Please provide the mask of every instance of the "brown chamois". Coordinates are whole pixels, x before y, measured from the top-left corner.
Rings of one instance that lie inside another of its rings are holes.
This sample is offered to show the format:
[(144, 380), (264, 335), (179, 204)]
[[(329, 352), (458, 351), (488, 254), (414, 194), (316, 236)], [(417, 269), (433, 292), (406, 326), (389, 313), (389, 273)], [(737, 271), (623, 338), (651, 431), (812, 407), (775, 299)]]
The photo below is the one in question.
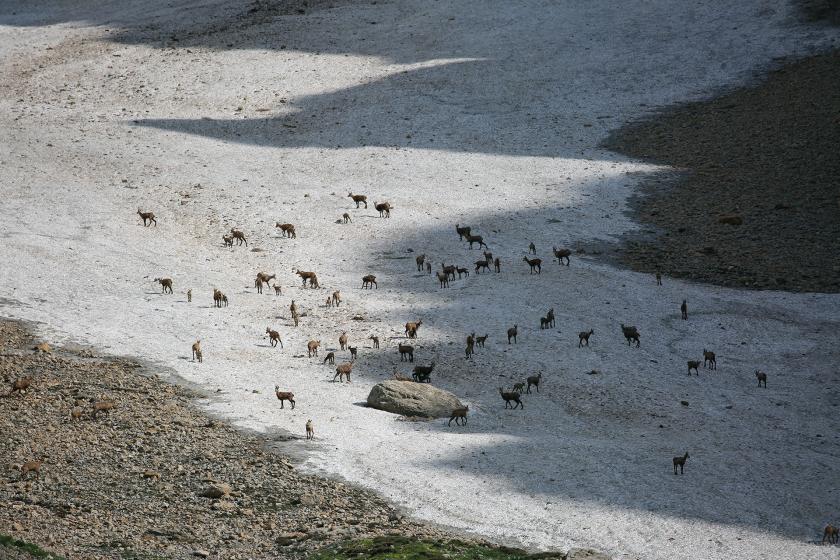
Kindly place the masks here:
[(355, 195), (351, 193), (348, 193), (348, 197), (352, 198), (352, 199), (356, 204), (356, 209), (360, 208), (360, 204), (364, 203), (366, 209), (368, 208), (367, 199), (366, 195)]
[(472, 356), (474, 353), (474, 343), (470, 340), (468, 338), (468, 341), (465, 350), (466, 359), (469, 360)]
[(276, 283), (274, 285), (273, 283), (273, 288), (277, 296), (281, 295), (281, 285), (280, 285)]
[(840, 528), (829, 524), (825, 528), (821, 544), (823, 544), (828, 540), (829, 544), (837, 544), (840, 539)]
[(518, 325), (514, 325), (514, 327), (508, 329), (507, 332), (508, 343), (511, 344), (511, 340), (512, 338), (514, 343), (517, 343)]
[(763, 382), (765, 389), (767, 386), (767, 377), (766, 373), (756, 370), (755, 375), (758, 381), (758, 387), (761, 387)]
[(456, 232), (459, 236), (459, 241), (466, 239), (470, 236), (471, 228), (467, 226), (466, 227), (462, 227), (458, 224), (455, 225)]
[(465, 426), (467, 423), (467, 415), (469, 410), (469, 406), (464, 406), (466, 407), (453, 409), (447, 426), (451, 426), (452, 421), (455, 420), (456, 426), (460, 424)]
[(492, 252), (486, 251), (482, 251), (483, 254), (486, 261), (491, 262), (493, 261), (493, 256)]
[(454, 280), (455, 278), (456, 270), (456, 266), (455, 265), (451, 265), (447, 266), (442, 261), (441, 265), (442, 269), (442, 272), (446, 274), (449, 278)]
[(196, 340), (192, 345), (192, 360), (195, 361), (197, 360), (200, 364), (202, 361), (202, 353), (200, 345), (201, 340)]
[(334, 291), (331, 297), (333, 305), (337, 307), (339, 307), (342, 300), (341, 296), (340, 291)]
[(372, 341), (373, 346), (374, 350), (380, 348), (380, 341), (378, 336), (377, 336), (372, 335), (367, 338)]
[(320, 345), (320, 340), (310, 340), (307, 345), (308, 353), (308, 357), (312, 357), (313, 355), (317, 357), (318, 355), (318, 348)]
[(247, 248), (248, 244), (247, 240), (243, 232), (234, 228), (233, 227), (230, 231), (231, 236), (237, 241), (237, 245), (240, 246), (244, 243)]
[(714, 352), (708, 351), (704, 348), (703, 350), (704, 360), (704, 368), (708, 365), (709, 369), (717, 370), (716, 363), (716, 356)]
[(462, 275), (462, 274), (467, 276), (465, 277), (469, 277), (469, 272), (468, 268), (456, 267), (456, 271), (458, 275), (458, 279), (460, 279)]
[(351, 355), (351, 362), (356, 360), (357, 358), (357, 351), (358, 347), (349, 347), (348, 345), (348, 349)]
[(311, 419), (308, 419), (305, 426), (306, 434), (306, 440), (313, 440), (314, 438), (314, 430), (313, 423)]
[(525, 383), (523, 382), (518, 382), (513, 385), (512, 390), (514, 392), (516, 392), (520, 394), (520, 395), (525, 392)]
[(222, 294), (222, 302), (225, 307), (229, 306), (228, 305), (228, 299), (226, 295), (224, 294)]
[(12, 383), (10, 392), (7, 394), (10, 396), (15, 393), (22, 394), (30, 387), (31, 383), (31, 377), (22, 377), (17, 379)]
[(285, 408), (284, 407), (284, 402), (288, 400), (293, 410), (295, 408), (295, 404), (294, 393), (286, 391), (287, 392), (280, 391), (279, 385), (275, 385), (275, 394), (277, 398), (281, 403), (281, 409)]
[(422, 319), (415, 322), (407, 322), (405, 325), (405, 329), (404, 333), (410, 338), (417, 338), (417, 332), (420, 327), (423, 323)]
[(540, 320), (540, 329), (543, 330), (550, 328), (550, 322), (551, 322), (550, 318), (546, 317), (541, 317)]
[(536, 255), (537, 253), (536, 248), (533, 242), (530, 242), (529, 244), (528, 253)]
[(636, 346), (639, 347), (640, 345), (640, 335), (636, 326), (625, 326), (622, 322), (621, 326), (622, 332), (630, 346), (632, 341), (636, 341)]
[(415, 366), (413, 372), (412, 377), (413, 381), (423, 383), (431, 383), (430, 376), (435, 366), (435, 362), (433, 360), (429, 366)]
[(373, 289), (375, 286), (378, 290), (378, 285), (376, 280), (376, 276), (371, 274), (365, 275), (362, 279), (362, 290), (366, 287), (369, 289)]
[(415, 257), (416, 264), (417, 270), (418, 272), (422, 272), (424, 266), (426, 255), (422, 254)]
[(333, 305), (331, 296), (328, 296), (325, 301), (325, 306), (328, 307), (332, 307)]
[(162, 291), (164, 294), (168, 293), (173, 294), (172, 279), (168, 278), (155, 278), (153, 282), (157, 282), (161, 285)]
[(526, 393), (531, 395), (531, 386), (533, 385), (536, 389), (539, 394), (539, 387), (542, 377), (542, 373), (537, 374), (539, 375), (533, 376), (529, 376), (527, 379), (527, 386)]
[(270, 345), (275, 348), (279, 342), (280, 345), (283, 349), (283, 343), (279, 334), (277, 331), (273, 330), (268, 326), (266, 329), (266, 334), (268, 334), (270, 341)]
[(380, 217), (390, 218), (390, 210), (394, 208), (387, 201), (380, 203), (375, 203), (375, 208), (379, 213)]
[(343, 213), (341, 221), (345, 224), (352, 222), (352, 220), (350, 214), (345, 212), (346, 213)]
[(523, 257), (523, 261), (529, 264), (530, 268), (530, 274), (532, 274), (536, 271), (539, 275), (541, 272), (541, 259), (537, 258), (533, 259), (529, 259), (527, 256)]
[(232, 247), (233, 245), (233, 238), (231, 235), (225, 234), (221, 237), (223, 238), (224, 245), (228, 247)]
[(549, 309), (547, 313), (546, 318), (549, 319), (549, 326), (551, 327), (555, 327), (556, 325), (554, 309), (552, 308), (550, 309)]
[(564, 258), (566, 261), (566, 265), (569, 266), (570, 262), (569, 258), (571, 254), (571, 250), (564, 248), (559, 249), (553, 246), (553, 252), (555, 256), (558, 260), (558, 264), (562, 266)]
[(432, 273), (432, 266), (431, 261), (428, 261), (425, 263), (427, 274), (431, 275)]
[(188, 302), (189, 304), (192, 300), (192, 290), (190, 289), (188, 289), (186, 293)]
[(282, 237), (296, 238), (295, 225), (287, 223), (283, 224), (277, 222), (275, 227), (280, 229)]
[(699, 377), (699, 372), (698, 367), (699, 369), (700, 361), (698, 360), (688, 360), (687, 363), (688, 374), (690, 377), (691, 373), (691, 370), (694, 369), (697, 376), (698, 374)]
[(467, 236), (467, 240), (469, 243), (469, 247), (471, 250), (474, 243), (478, 243), (480, 249), (481, 247), (488, 248), (488, 247), (484, 241), (482, 236), (478, 235), (473, 235), (471, 234)]
[(660, 272), (657, 272), (655, 275), (657, 285), (660, 286), (662, 285), (662, 277)]
[(301, 277), (303, 286), (306, 287), (308, 281), (310, 282), (310, 286), (313, 282), (313, 278), (317, 283), (317, 277), (315, 272), (310, 271), (306, 271), (296, 270), (296, 274)]
[(687, 320), (688, 316), (687, 311), (687, 301), (683, 300), (681, 305), (680, 308), (681, 312), (681, 316), (683, 320)]
[(223, 303), (226, 307), (227, 303), (227, 299), (225, 295), (219, 290), (214, 288), (213, 293), (214, 307), (222, 307)]
[(337, 377), (340, 383), (346, 375), (347, 381), (349, 383), (351, 382), (350, 375), (352, 370), (353, 364), (349, 362), (337, 366), (336, 373), (333, 380), (334, 383)]
[(40, 477), (40, 469), (43, 463), (43, 459), (29, 461), (20, 466), (21, 475), (20, 479), (22, 480), (25, 479), (28, 473), (31, 472), (35, 473), (36, 477)]
[(475, 334), (474, 332), (467, 336), (466, 341), (467, 346), (474, 346), (475, 342)]
[(275, 278), (276, 278), (276, 274), (270, 274), (263, 272), (258, 272), (254, 282), (254, 286), (256, 287), (259, 294), (263, 294), (263, 284), (269, 285), (269, 282)]
[(332, 351), (328, 353), (323, 361), (323, 364), (327, 364), (334, 365), (335, 363), (335, 355)]
[(343, 331), (341, 335), (340, 335), (338, 340), (340, 345), (340, 349), (342, 350), (346, 350), (348, 339), (347, 333)]
[(500, 260), (498, 257), (494, 259), (494, 269), (496, 273), (500, 273)]
[(485, 343), (489, 335), (485, 334), (486, 335), (476, 337), (476, 343), (483, 348), (485, 347)]
[(413, 351), (414, 353), (414, 346), (408, 345), (398, 344), (398, 349), (400, 356), (400, 361), (406, 361), (413, 362), (414, 360)]
[(142, 218), (144, 227), (147, 227), (153, 224), (156, 226), (157, 224), (155, 214), (152, 212), (142, 212), (139, 207), (136, 213)]
[(673, 460), (674, 474), (677, 475), (677, 467), (679, 466), (680, 470), (680, 474), (683, 474), (685, 462), (689, 458), (689, 454), (687, 451), (683, 456), (679, 457), (674, 457)]
[[(516, 392), (506, 392), (503, 388), (499, 387), (499, 392), (501, 396), (505, 402), (505, 408), (517, 409), (515, 408), (519, 407), (524, 409), (524, 405), (521, 401), (520, 397), (520, 393)], [(511, 402), (515, 402), (515, 405), (511, 406)]]
[(584, 331), (579, 333), (579, 348), (583, 346), (585, 341), (585, 346), (589, 346), (589, 341), (590, 337), (594, 334), (594, 330), (590, 328), (590, 331)]
[(475, 273), (480, 275), (480, 271), (483, 267), (487, 272), (490, 272), (489, 264), (492, 262), (486, 259), (482, 260), (475, 261)]
[(93, 404), (92, 416), (95, 420), (100, 412), (109, 412), (115, 408), (115, 403), (112, 401), (98, 401)]
[(443, 272), (436, 272), (437, 277), (440, 283), (440, 288), (444, 288), (449, 287), (449, 275)]

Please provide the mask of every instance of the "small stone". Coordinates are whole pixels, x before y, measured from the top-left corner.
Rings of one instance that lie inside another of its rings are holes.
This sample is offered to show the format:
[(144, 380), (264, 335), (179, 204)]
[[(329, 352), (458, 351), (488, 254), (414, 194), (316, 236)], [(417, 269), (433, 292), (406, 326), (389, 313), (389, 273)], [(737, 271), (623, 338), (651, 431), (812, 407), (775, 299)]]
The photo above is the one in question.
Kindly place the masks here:
[(200, 549), (196, 549), (198, 550), (194, 550), (192, 554), (197, 557), (206, 558), (210, 556), (210, 554), (208, 551)]

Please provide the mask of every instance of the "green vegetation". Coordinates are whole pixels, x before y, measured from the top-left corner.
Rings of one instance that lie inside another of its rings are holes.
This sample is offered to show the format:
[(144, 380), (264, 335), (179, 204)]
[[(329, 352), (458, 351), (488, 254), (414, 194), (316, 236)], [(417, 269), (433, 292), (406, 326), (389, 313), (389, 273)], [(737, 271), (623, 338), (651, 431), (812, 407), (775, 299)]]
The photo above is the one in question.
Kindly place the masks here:
[(560, 553), (550, 553), (530, 554), (518, 549), (503, 547), (492, 547), (459, 541), (450, 541), (438, 540), (434, 541), (394, 536), (385, 536), (354, 541), (327, 548), (313, 556), (311, 560), (342, 560), (346, 559), (385, 560), (551, 560), (564, 560), (565, 555)]
[(12, 537), (4, 534), (0, 534), (0, 551), (1, 553), (3, 548), (14, 548), (31, 556), (30, 557), (51, 560), (62, 560), (60, 556), (53, 554), (42, 549), (38, 546)]

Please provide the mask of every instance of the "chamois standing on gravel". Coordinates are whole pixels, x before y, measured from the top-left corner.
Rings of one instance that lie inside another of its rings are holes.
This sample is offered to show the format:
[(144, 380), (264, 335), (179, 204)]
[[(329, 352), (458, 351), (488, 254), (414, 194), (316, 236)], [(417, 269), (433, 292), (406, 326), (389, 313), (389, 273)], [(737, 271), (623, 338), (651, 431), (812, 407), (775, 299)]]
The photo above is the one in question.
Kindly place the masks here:
[(427, 261), (425, 264), (427, 274), (431, 275), (432, 273), (432, 266), (431, 261)]
[(269, 327), (267, 327), (266, 332), (269, 336), (271, 347), (276, 347), (278, 342), (283, 349), (283, 343), (279, 334), (277, 331), (273, 330)]
[(496, 273), (500, 273), (500, 260), (498, 257), (494, 259), (494, 269)]
[(405, 329), (404, 333), (410, 338), (417, 338), (417, 332), (419, 328), (423, 324), (422, 319), (415, 322), (407, 322), (405, 325)]
[(685, 462), (689, 457), (689, 453), (687, 452), (682, 456), (674, 457), (673, 460), (674, 474), (677, 475), (677, 467), (679, 466), (680, 470), (680, 474), (683, 474)]
[(237, 241), (237, 245), (240, 246), (244, 243), (247, 248), (248, 244), (247, 240), (243, 232), (234, 228), (233, 227), (230, 231), (231, 236)]
[(681, 305), (680, 308), (681, 312), (681, 316), (683, 320), (687, 320), (688, 316), (687, 311), (687, 301), (683, 300)]
[(485, 334), (486, 335), (476, 337), (476, 343), (483, 348), (485, 347), (485, 343), (489, 335)]
[(456, 270), (456, 266), (454, 265), (446, 265), (442, 262), (441, 264), (442, 272), (444, 272), (449, 278), (454, 280), (455, 278)]
[(348, 351), (350, 352), (351, 356), (351, 362), (356, 360), (357, 358), (357, 351), (358, 347), (349, 347), (348, 345)]
[(761, 387), (763, 382), (765, 388), (767, 387), (766, 383), (767, 381), (767, 377), (766, 373), (756, 370), (755, 375), (758, 381), (758, 387)]
[(657, 272), (655, 275), (657, 285), (660, 286), (662, 285), (662, 278), (661, 273)]
[(344, 224), (351, 223), (352, 221), (350, 214), (345, 212), (342, 216), (342, 219), (338, 221), (343, 221)]
[(33, 472), (38, 478), (40, 475), (40, 468), (43, 463), (43, 459), (38, 459), (40, 460), (35, 460), (24, 463), (20, 468), (21, 474), (20, 479), (24, 480), (29, 472)]
[(202, 353), (200, 345), (201, 340), (196, 340), (196, 342), (192, 344), (192, 360), (201, 363), (203, 359)]
[(537, 258), (533, 259), (529, 259), (527, 256), (523, 257), (523, 261), (528, 263), (530, 267), (530, 274), (532, 274), (536, 271), (539, 274), (541, 274), (541, 259)]
[(232, 247), (233, 245), (233, 238), (230, 234), (225, 234), (222, 236), (224, 244), (227, 247)]
[(314, 438), (314, 429), (313, 424), (311, 419), (308, 419), (305, 426), (306, 432), (306, 440), (313, 440)]
[(308, 353), (308, 357), (312, 357), (313, 355), (317, 357), (318, 355), (318, 348), (320, 345), (320, 340), (310, 340), (307, 345)]
[(513, 385), (512, 390), (512, 391), (520, 394), (520, 395), (525, 392), (525, 383), (523, 382), (518, 382)]
[(188, 289), (186, 293), (188, 303), (190, 303), (192, 300), (192, 290), (190, 289)]
[(467, 338), (467, 342), (465, 350), (466, 359), (469, 360), (472, 356), (474, 353), (474, 338), (471, 336)]
[(426, 256), (425, 254), (422, 254), (415, 257), (416, 264), (417, 270), (418, 272), (422, 272)]
[(590, 337), (594, 334), (594, 330), (590, 328), (590, 331), (584, 331), (579, 333), (579, 348), (583, 346), (585, 341), (585, 346), (589, 346), (589, 341)]
[(301, 277), (303, 286), (306, 287), (308, 280), (310, 284), (310, 287), (315, 287), (312, 285), (317, 285), (317, 276), (315, 272), (310, 271), (306, 271), (296, 270), (296, 274)]
[(30, 387), (31, 383), (31, 378), (27, 377), (21, 377), (12, 382), (11, 389), (7, 396), (10, 396), (15, 393), (22, 394)]
[[(499, 386), (499, 392), (501, 396), (505, 402), (505, 409), (509, 408), (516, 409), (518, 406), (524, 409), (524, 405), (521, 401), (520, 397), (520, 393), (515, 392), (511, 391), (512, 392), (503, 391), (505, 390)], [(511, 406), (511, 402), (515, 402), (516, 405)]]
[(698, 370), (700, 363), (700, 361), (696, 360), (690, 360), (688, 361), (687, 362), (688, 373), (689, 377), (691, 374), (691, 370), (694, 369), (697, 376), (698, 374), (699, 377), (699, 370)]
[(360, 208), (360, 204), (364, 203), (366, 209), (368, 208), (367, 199), (366, 195), (355, 195), (351, 193), (348, 193), (348, 197), (352, 198), (352, 199), (356, 204), (356, 209)]
[(372, 335), (367, 338), (372, 341), (373, 347), (373, 348), (377, 349), (380, 348), (380, 341), (378, 336), (377, 336)]
[(553, 327), (556, 326), (555, 315), (554, 309), (552, 308), (548, 310), (546, 317), (549, 321), (549, 327)]
[(173, 294), (173, 284), (172, 279), (168, 278), (155, 278), (153, 282), (159, 283), (161, 285), (162, 291), (164, 294), (168, 293)]
[(471, 250), (474, 243), (479, 243), (479, 248), (483, 247), (488, 249), (488, 247), (484, 241), (482, 236), (478, 235), (469, 234), (466, 239), (469, 243), (469, 247)]
[(332, 351), (328, 353), (323, 361), (323, 364), (328, 364), (334, 365), (335, 363), (335, 355)]
[(276, 278), (276, 274), (270, 274), (263, 272), (258, 272), (254, 282), (254, 286), (256, 287), (259, 294), (263, 294), (263, 284), (269, 285), (269, 283), (272, 279)]
[(533, 254), (536, 255), (537, 253), (536, 248), (533, 242), (530, 242), (529, 245), (529, 251), (528, 249), (529, 254)]
[(348, 381), (346, 382), (351, 383), (350, 376), (352, 370), (353, 364), (348, 362), (340, 365), (336, 369), (336, 373), (333, 379), (333, 383), (337, 377), (340, 383), (346, 375)]
[(371, 274), (363, 276), (362, 281), (362, 289), (368, 288), (369, 289), (373, 289), (375, 286), (378, 290), (378, 285), (376, 281), (376, 276)]
[(331, 297), (333, 305), (337, 307), (339, 307), (342, 300), (341, 296), (340, 291), (334, 291)]
[(296, 234), (295, 225), (286, 223), (284, 224), (277, 222), (275, 227), (280, 229), (282, 237), (296, 238)]
[(475, 273), (480, 275), (480, 269), (484, 269), (488, 272), (490, 272), (490, 268), (489, 268), (491, 261), (485, 259), (481, 260), (475, 261)]
[(468, 239), (470, 235), (471, 228), (467, 226), (461, 228), (459, 224), (456, 224), (455, 228), (460, 240)]
[(443, 272), (436, 272), (437, 277), (440, 283), (440, 288), (444, 288), (449, 287), (449, 275)]
[(704, 368), (708, 365), (709, 369), (716, 370), (716, 356), (714, 352), (708, 351), (704, 348), (703, 350), (704, 360)]
[(511, 344), (511, 340), (512, 338), (514, 343), (517, 343), (518, 325), (514, 325), (514, 327), (508, 329), (507, 332), (508, 343)]
[(340, 345), (340, 349), (342, 350), (346, 350), (348, 339), (347, 333), (343, 331), (341, 335), (340, 335), (338, 340)]
[(840, 528), (829, 524), (825, 528), (821, 544), (823, 544), (828, 540), (829, 544), (837, 544), (840, 539)]
[(635, 341), (638, 348), (640, 345), (640, 335), (636, 326), (625, 326), (622, 322), (621, 326), (622, 332), (628, 343), (628, 345), (631, 345), (631, 341)]
[(390, 210), (394, 208), (387, 202), (383, 202), (381, 203), (375, 203), (375, 208), (379, 213), (380, 217), (390, 218)]
[(294, 393), (286, 391), (280, 391), (279, 385), (275, 385), (275, 394), (277, 398), (281, 403), (281, 409), (285, 408), (284, 407), (284, 403), (287, 399), (289, 401), (292, 409), (295, 409), (295, 404)]
[(458, 279), (460, 279), (463, 273), (466, 277), (469, 277), (469, 272), (468, 268), (456, 267), (456, 271), (458, 275)]
[(219, 289), (214, 289), (213, 292), (214, 307), (222, 307), (223, 303), (227, 307), (227, 298)]
[(290, 306), (289, 305), (290, 314), (293, 320), (295, 328), (299, 325), (299, 312), (294, 300), (292, 300)]
[(553, 246), (553, 252), (555, 256), (558, 260), (558, 264), (563, 265), (563, 259), (567, 260), (566, 261), (566, 265), (569, 266), (570, 262), (569, 258), (571, 254), (571, 250), (563, 248), (559, 249)]
[(413, 362), (414, 360), (413, 351), (414, 353), (414, 346), (408, 345), (398, 344), (398, 349), (400, 356), (400, 361), (406, 361)]
[(114, 409), (115, 405), (114, 401), (98, 401), (93, 404), (92, 416), (95, 420), (100, 412), (109, 412)]
[(452, 413), (447, 426), (451, 426), (452, 421), (455, 419), (456, 425), (466, 425), (467, 421), (467, 415), (469, 410), (469, 406), (464, 406), (466, 407), (453, 409)]
[(527, 386), (526, 393), (531, 395), (531, 386), (533, 385), (536, 389), (539, 394), (539, 387), (542, 377), (542, 373), (537, 374), (539, 375), (533, 376), (529, 376), (527, 379)]
[(277, 296), (281, 295), (281, 287), (279, 284), (275, 283), (274, 285), (273, 283), (273, 288)]
[(152, 223), (156, 226), (157, 224), (154, 212), (142, 212), (139, 207), (136, 213), (142, 218), (144, 227), (149, 227)]
[(435, 362), (433, 360), (429, 366), (415, 366), (414, 368), (412, 377), (415, 382), (426, 383), (431, 383), (430, 376), (435, 366)]

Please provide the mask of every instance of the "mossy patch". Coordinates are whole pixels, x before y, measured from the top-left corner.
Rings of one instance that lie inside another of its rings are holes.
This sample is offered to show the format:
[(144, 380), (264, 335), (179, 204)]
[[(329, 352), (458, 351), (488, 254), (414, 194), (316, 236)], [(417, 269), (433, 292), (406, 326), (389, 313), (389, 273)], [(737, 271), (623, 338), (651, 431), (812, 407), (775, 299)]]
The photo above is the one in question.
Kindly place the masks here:
[(364, 558), (366, 560), (538, 560), (565, 560), (565, 555), (561, 553), (548, 553), (530, 554), (518, 549), (503, 547), (494, 547), (455, 540), (426, 540), (395, 536), (384, 536), (344, 543), (323, 550), (313, 556), (311, 560), (336, 560)]
[(62, 560), (62, 557), (44, 550), (37, 545), (20, 540), (4, 534), (0, 534), (0, 551), (1, 553), (3, 548), (13, 548), (34, 558), (53, 560)]

